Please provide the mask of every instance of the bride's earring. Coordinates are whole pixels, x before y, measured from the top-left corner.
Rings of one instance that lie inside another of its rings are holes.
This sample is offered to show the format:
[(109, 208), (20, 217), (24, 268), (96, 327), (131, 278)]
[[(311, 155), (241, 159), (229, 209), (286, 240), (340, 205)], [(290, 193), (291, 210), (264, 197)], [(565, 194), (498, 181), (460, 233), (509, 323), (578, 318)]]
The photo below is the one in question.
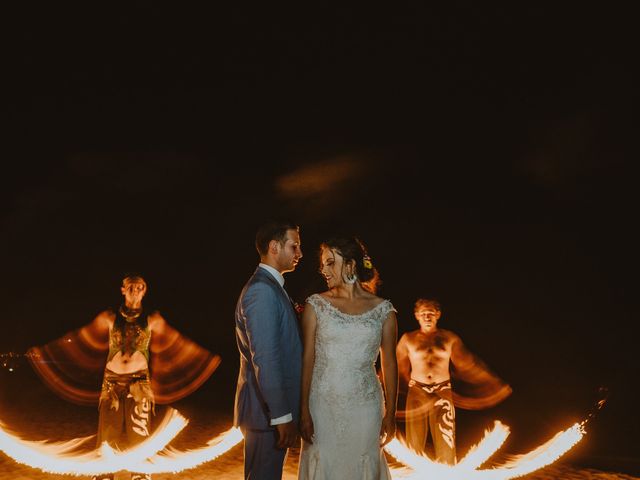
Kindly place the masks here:
[(353, 285), (351, 284), (355, 284), (358, 279), (358, 278), (355, 272), (352, 273), (345, 276), (344, 277), (344, 281), (348, 284)]

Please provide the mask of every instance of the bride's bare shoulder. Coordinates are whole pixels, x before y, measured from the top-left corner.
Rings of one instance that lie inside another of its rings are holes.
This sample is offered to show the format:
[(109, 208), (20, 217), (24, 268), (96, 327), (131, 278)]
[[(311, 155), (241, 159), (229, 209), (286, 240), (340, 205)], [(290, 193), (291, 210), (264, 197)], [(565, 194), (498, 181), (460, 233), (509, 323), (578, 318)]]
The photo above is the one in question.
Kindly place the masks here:
[(365, 295), (363, 295), (363, 299), (364, 299), (373, 306), (376, 306), (386, 301), (387, 300), (374, 294), (369, 292), (365, 292)]

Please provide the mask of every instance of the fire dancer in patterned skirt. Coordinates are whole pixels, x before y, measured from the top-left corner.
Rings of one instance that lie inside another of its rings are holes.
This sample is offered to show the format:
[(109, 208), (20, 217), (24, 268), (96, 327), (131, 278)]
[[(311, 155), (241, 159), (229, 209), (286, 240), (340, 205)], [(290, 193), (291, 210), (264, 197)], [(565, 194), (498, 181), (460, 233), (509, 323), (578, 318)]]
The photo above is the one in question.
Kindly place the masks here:
[[(142, 300), (147, 291), (147, 284), (140, 275), (129, 275), (124, 278), (121, 286), (124, 302), (117, 312), (107, 310), (100, 313), (92, 323), (42, 347), (32, 347), (28, 356), (34, 369), (56, 393), (76, 403), (89, 404), (99, 400), (99, 412), (97, 445), (107, 442), (111, 447), (126, 450), (145, 440), (151, 433), (151, 421), (155, 403), (169, 403), (182, 398), (196, 389), (211, 375), (220, 362), (220, 357), (212, 354), (171, 328), (158, 312), (143, 312)], [(99, 393), (86, 387), (87, 380), (96, 374), (98, 369), (102, 369), (102, 387)], [(131, 480), (149, 480), (151, 475), (142, 473), (131, 473)], [(113, 480), (112, 472), (92, 477), (95, 480)], [(108, 349), (106, 365), (103, 358)]]
[[(408, 387), (405, 412), (406, 424), (406, 441), (409, 447), (419, 454), (427, 456), (428, 435), (431, 436), (435, 461), (450, 464), (456, 464), (455, 433), (455, 406), (470, 409), (487, 408), (500, 402), (511, 393), (511, 388), (491, 372), (480, 359), (467, 350), (461, 340), (455, 333), (436, 327), (442, 311), (440, 305), (436, 299), (418, 299), (415, 304), (414, 314), (421, 328), (404, 334), (397, 345), (397, 354), (400, 377)], [(450, 367), (453, 367), (455, 377), (473, 386), (473, 391), (468, 398), (452, 392)]]

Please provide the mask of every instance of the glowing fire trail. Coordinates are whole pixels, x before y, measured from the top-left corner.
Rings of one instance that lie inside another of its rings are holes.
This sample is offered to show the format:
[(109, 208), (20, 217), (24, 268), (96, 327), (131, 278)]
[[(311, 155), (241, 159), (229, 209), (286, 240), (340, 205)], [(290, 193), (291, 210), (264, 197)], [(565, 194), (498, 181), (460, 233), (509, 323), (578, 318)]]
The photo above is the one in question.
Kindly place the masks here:
[(114, 451), (107, 443), (103, 443), (101, 447), (102, 456), (107, 462), (112, 471), (124, 470), (137, 471), (142, 459), (146, 459), (150, 457), (166, 447), (189, 422), (175, 409), (170, 409), (165, 415), (161, 423), (152, 436), (140, 444), (123, 452)]
[[(164, 419), (164, 425), (148, 440), (134, 449), (120, 453), (103, 444), (101, 456), (98, 450), (83, 454), (69, 453), (92, 437), (52, 444), (24, 441), (0, 429), (0, 449), (19, 462), (51, 473), (80, 475), (88, 475), (110, 471), (128, 470), (149, 473), (177, 472), (192, 468), (215, 459), (243, 440), (238, 428), (229, 429), (208, 442), (207, 447), (182, 452), (165, 447), (186, 425), (188, 421), (173, 409)], [(455, 466), (440, 464), (412, 452), (395, 439), (387, 445), (386, 450), (400, 462), (411, 468), (411, 473), (404, 469), (393, 469), (394, 478), (444, 478), (452, 480), (475, 478), (486, 480), (505, 480), (525, 475), (552, 463), (580, 441), (584, 433), (582, 425), (577, 424), (561, 432), (544, 444), (529, 453), (515, 457), (511, 461), (496, 468), (483, 470), (476, 469), (501, 446), (509, 432), (508, 428), (499, 422), (495, 422), (493, 431), (487, 432), (479, 444), (471, 448), (468, 455)]]
[[(404, 469), (400, 472), (395, 468), (390, 469), (393, 474), (393, 478), (406, 478), (417, 479), (418, 475), (425, 478), (450, 478), (449, 476), (454, 467), (434, 462), (427, 458), (419, 455), (410, 450), (406, 447), (397, 439), (394, 439), (385, 446), (385, 450), (398, 461), (403, 464), (408, 466), (413, 472), (409, 475)], [(465, 474), (469, 472), (465, 469)]]
[(575, 424), (568, 429), (560, 432), (547, 442), (527, 454), (516, 456), (510, 461), (495, 468), (480, 470), (476, 469), (501, 446), (508, 434), (508, 429), (497, 421), (494, 430), (486, 434), (480, 444), (470, 449), (471, 460), (467, 461), (467, 456), (454, 466), (450, 466), (433, 462), (412, 452), (396, 439), (389, 443), (386, 447), (387, 452), (400, 462), (410, 467), (413, 471), (412, 475), (402, 477), (411, 479), (436, 478), (451, 480), (459, 480), (476, 478), (480, 480), (505, 480), (522, 476), (544, 467), (554, 462), (579, 442), (585, 433), (582, 424)]
[(486, 470), (480, 471), (485, 475), (481, 478), (501, 480), (520, 477), (551, 464), (557, 460), (579, 442), (584, 436), (584, 431), (582, 425), (576, 423), (568, 429), (558, 433), (550, 440), (529, 453), (523, 455), (517, 456), (511, 461), (501, 466), (494, 471), (490, 470)]
[(170, 448), (151, 457), (143, 464), (136, 465), (135, 471), (143, 473), (162, 473), (167, 472), (176, 473), (188, 469), (193, 468), (201, 464), (214, 460), (242, 441), (243, 437), (239, 429), (234, 427), (222, 433), (207, 443), (208, 447), (190, 450), (183, 452)]
[[(86, 437), (65, 442), (53, 443), (23, 440), (4, 431), (0, 422), (0, 449), (18, 462), (50, 473), (84, 475), (125, 470), (149, 473), (178, 472), (192, 468), (215, 459), (242, 441), (241, 432), (236, 428), (232, 428), (210, 440), (205, 447), (182, 452), (166, 446), (189, 422), (175, 410), (170, 408), (156, 431), (147, 441), (126, 452), (116, 452), (107, 445), (87, 453), (73, 453), (77, 448), (94, 437)], [(525, 475), (552, 463), (578, 443), (583, 438), (585, 421), (557, 434), (546, 443), (526, 454), (515, 456), (508, 462), (494, 468), (480, 470), (480, 466), (502, 446), (509, 433), (509, 428), (496, 420), (492, 431), (486, 431), (482, 440), (455, 466), (440, 464), (412, 452), (396, 439), (385, 447), (387, 452), (409, 468), (392, 468), (394, 478), (410, 478), (414, 479), (437, 478), (452, 480), (476, 478), (480, 480), (505, 480)]]
[(73, 453), (80, 445), (96, 436), (91, 436), (66, 442), (52, 443), (33, 441), (26, 441), (6, 432), (0, 423), (0, 449), (18, 462), (49, 473), (77, 475), (87, 475), (124, 470), (146, 473), (160, 473), (169, 472), (173, 473), (192, 468), (215, 459), (242, 441), (243, 437), (239, 429), (232, 428), (210, 440), (206, 447), (181, 452), (166, 446), (189, 422), (175, 410), (171, 409), (166, 415), (154, 434), (142, 444), (124, 452), (117, 452), (104, 443), (100, 448), (87, 453)]
[(466, 456), (454, 467), (437, 463), (425, 457), (416, 454), (407, 448), (398, 440), (394, 440), (388, 444), (386, 448), (387, 452), (399, 461), (424, 476), (431, 475), (439, 475), (449, 477), (452, 471), (454, 470), (462, 475), (466, 476), (475, 470), (500, 448), (509, 434), (509, 428), (505, 425), (498, 421), (495, 421), (493, 429), (485, 432), (483, 439), (476, 445), (472, 446)]
[(55, 443), (49, 443), (41, 441), (26, 441), (6, 432), (0, 423), (0, 449), (17, 462), (51, 473), (77, 475), (87, 475), (124, 470), (135, 470), (143, 459), (154, 454), (165, 447), (187, 424), (187, 420), (175, 410), (171, 409), (165, 416), (155, 433), (144, 442), (133, 449), (123, 452), (116, 452), (104, 443), (101, 450), (96, 450), (86, 453), (73, 453), (74, 449), (95, 436), (86, 437), (65, 442)]
[(490, 431), (486, 431), (484, 436), (480, 443), (471, 447), (466, 455), (455, 467), (465, 470), (476, 470), (498, 450), (499, 450), (506, 440), (510, 432), (509, 427), (498, 421), (494, 421), (494, 428)]

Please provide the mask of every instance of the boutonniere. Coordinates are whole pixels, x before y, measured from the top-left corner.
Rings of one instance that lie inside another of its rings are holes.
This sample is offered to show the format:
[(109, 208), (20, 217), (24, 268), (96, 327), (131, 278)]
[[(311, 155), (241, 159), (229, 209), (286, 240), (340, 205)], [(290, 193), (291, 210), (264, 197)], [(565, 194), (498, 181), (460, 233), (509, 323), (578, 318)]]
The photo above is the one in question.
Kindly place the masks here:
[(294, 301), (293, 303), (296, 314), (300, 317), (302, 314), (304, 310), (304, 305)]

